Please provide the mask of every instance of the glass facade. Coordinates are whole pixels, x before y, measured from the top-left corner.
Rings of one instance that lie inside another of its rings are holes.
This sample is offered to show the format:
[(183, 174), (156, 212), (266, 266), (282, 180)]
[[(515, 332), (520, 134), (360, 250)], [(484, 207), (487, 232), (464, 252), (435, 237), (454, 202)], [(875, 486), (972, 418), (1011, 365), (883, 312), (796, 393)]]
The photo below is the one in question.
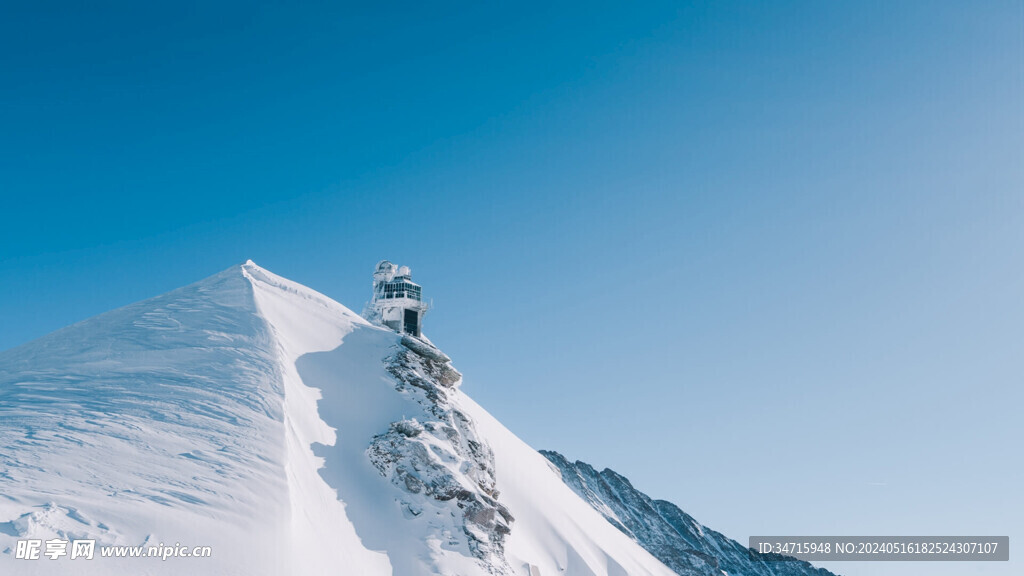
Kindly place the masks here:
[(403, 280), (387, 282), (382, 285), (382, 290), (378, 297), (382, 299), (408, 298), (419, 301), (422, 299), (421, 292), (421, 287), (411, 282)]

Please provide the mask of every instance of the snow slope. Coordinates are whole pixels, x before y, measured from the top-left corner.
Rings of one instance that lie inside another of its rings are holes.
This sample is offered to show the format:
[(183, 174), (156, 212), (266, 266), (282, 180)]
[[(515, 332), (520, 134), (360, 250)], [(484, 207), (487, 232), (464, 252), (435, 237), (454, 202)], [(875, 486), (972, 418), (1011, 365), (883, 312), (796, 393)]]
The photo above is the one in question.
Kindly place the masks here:
[[(460, 376), (429, 343), (403, 343), (399, 334), (371, 325), (339, 303), (249, 262), (167, 294), (103, 314), (0, 354), (0, 574), (377, 574), (637, 575), (665, 575), (673, 573), (566, 487), (549, 463), (458, 390)], [(15, 560), (18, 539), (95, 538), (99, 545), (211, 545), (210, 558), (120, 558)]]

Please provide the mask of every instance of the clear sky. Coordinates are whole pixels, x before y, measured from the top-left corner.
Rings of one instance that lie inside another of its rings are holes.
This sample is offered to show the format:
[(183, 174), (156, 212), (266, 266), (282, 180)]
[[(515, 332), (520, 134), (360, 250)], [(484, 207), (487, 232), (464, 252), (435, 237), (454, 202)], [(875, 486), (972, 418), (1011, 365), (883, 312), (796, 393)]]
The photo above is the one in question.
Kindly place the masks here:
[[(1024, 391), (1024, 5), (1020, 2), (628, 2), (455, 4), (181, 2), (7, 3), (0, 7), (0, 348), (4, 350), (86, 317), (190, 283), (248, 259), (360, 309), (369, 296), (372, 267), (382, 257), (409, 266), (434, 304), (425, 329), (466, 375), (465, 390), (529, 443), (622, 472), (652, 496), (671, 500), (712, 527), (741, 540), (752, 534), (1003, 534), (1024, 538)], [(1020, 560), (1008, 565), (842, 564), (843, 574), (1009, 574), (1022, 572)]]

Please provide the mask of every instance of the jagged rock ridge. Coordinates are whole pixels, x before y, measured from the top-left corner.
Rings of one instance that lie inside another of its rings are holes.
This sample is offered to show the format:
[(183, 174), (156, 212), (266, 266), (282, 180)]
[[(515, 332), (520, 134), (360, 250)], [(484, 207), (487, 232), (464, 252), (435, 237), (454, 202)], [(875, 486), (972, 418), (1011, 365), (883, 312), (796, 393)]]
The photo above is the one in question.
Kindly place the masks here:
[(675, 572), (684, 576), (780, 576), (836, 576), (831, 572), (802, 561), (769, 561), (764, 557), (750, 551), (740, 543), (702, 525), (671, 502), (653, 499), (633, 487), (627, 478), (607, 468), (600, 472), (582, 461), (571, 462), (558, 452), (542, 450), (542, 454), (557, 468), (566, 484), (617, 528), (632, 538)]
[(497, 502), (494, 459), (493, 451), (478, 435), (471, 419), (449, 401), (449, 395), (461, 380), (461, 375), (453, 368), (445, 355), (428, 343), (405, 336), (394, 353), (386, 358), (385, 364), (399, 392), (412, 396), (433, 419), (423, 423), (413, 418), (393, 422), (387, 432), (376, 436), (366, 453), (379, 472), (408, 495), (401, 503), (413, 518), (423, 513), (424, 502), (421, 495), (431, 498), (434, 505), (446, 505), (463, 518), (462, 525), (471, 551), (491, 574), (513, 574), (504, 557), (504, 540), (514, 519), (505, 506)]

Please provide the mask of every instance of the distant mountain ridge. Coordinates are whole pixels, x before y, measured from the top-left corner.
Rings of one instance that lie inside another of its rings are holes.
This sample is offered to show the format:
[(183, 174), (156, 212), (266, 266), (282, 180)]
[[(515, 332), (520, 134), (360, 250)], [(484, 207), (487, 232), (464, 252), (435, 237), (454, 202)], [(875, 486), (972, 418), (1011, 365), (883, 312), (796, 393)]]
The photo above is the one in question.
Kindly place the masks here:
[(618, 529), (632, 538), (644, 548), (681, 576), (809, 576), (837, 576), (831, 572), (802, 561), (771, 562), (758, 558), (756, 552), (752, 557), (747, 548), (740, 543), (702, 525), (671, 502), (653, 499), (634, 488), (627, 478), (610, 469), (599, 472), (590, 465), (581, 461), (571, 462), (557, 451), (540, 450), (542, 454), (557, 468), (566, 484)]

